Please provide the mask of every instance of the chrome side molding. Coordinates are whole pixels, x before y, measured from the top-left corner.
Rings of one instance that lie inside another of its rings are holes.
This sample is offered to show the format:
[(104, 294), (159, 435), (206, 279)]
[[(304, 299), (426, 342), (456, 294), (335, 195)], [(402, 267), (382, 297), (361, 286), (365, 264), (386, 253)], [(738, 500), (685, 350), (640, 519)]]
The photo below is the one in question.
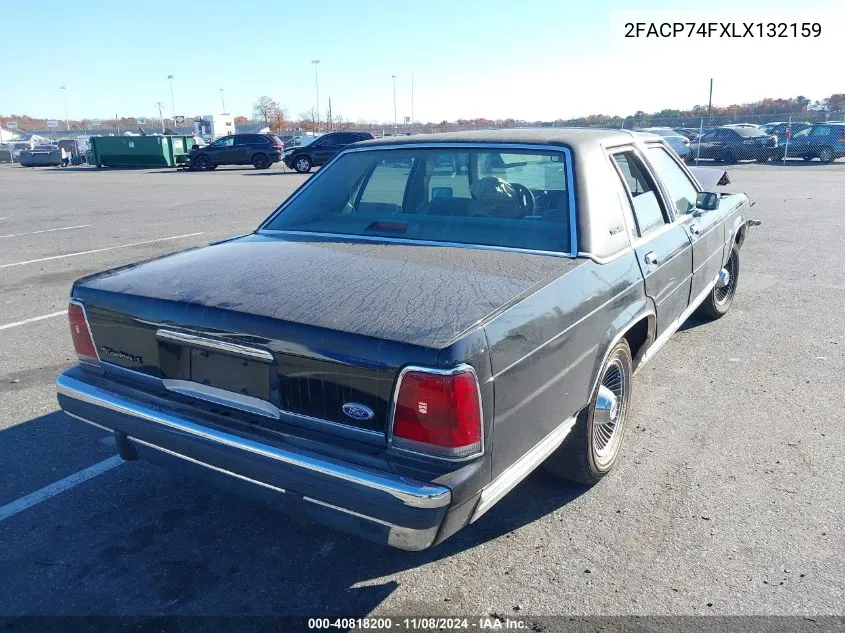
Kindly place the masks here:
[(699, 306), (716, 285), (719, 278), (718, 274), (690, 303), (685, 311), (656, 339), (652, 343), (647, 349), (643, 355), (641, 360), (634, 373), (635, 373), (650, 360), (651, 360), (662, 347)]
[(469, 522), (471, 523), (477, 520), (512, 489), (539, 466), (546, 458), (558, 448), (569, 434), (575, 423), (577, 418), (574, 416), (567, 419), (504, 471), (482, 490), (479, 501)]

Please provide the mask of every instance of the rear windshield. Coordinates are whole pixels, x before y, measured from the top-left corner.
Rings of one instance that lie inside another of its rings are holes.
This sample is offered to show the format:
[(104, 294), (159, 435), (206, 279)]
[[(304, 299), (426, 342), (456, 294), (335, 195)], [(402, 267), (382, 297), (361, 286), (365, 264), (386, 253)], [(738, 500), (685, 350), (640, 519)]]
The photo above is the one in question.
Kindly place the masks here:
[(278, 213), (263, 225), (262, 229), (296, 231), (509, 247), (561, 252), (569, 251), (569, 201), (564, 153), (514, 150), (449, 149), (396, 149), (353, 152), (343, 155), (320, 174)]

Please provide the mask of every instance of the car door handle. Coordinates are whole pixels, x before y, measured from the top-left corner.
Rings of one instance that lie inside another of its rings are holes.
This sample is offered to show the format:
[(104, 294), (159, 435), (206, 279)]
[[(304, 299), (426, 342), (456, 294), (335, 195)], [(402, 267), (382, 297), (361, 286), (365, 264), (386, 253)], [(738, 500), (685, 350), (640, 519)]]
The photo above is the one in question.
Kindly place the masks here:
[(697, 225), (693, 224), (689, 224), (689, 230), (691, 234), (696, 236), (699, 235), (700, 231)]
[(644, 261), (647, 266), (652, 266), (657, 265), (658, 261), (657, 255), (653, 250), (644, 256)]

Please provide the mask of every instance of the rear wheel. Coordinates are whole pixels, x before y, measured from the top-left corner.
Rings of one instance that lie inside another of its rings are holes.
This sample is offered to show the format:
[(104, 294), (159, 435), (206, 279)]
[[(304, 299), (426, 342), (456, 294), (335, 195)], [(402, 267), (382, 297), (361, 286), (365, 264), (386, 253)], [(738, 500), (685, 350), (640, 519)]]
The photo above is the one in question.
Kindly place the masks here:
[(304, 155), (300, 155), (294, 159), (293, 164), (295, 170), (299, 173), (306, 173), (310, 171), (312, 167), (312, 163), (309, 157)]
[(562, 444), (545, 462), (544, 467), (554, 475), (583, 484), (595, 484), (609, 472), (616, 463), (622, 443), (631, 391), (633, 369), (630, 347), (624, 338), (612, 348), (601, 370), (599, 381), (592, 395), (590, 404), (580, 412), (573, 428)]
[(734, 154), (729, 151), (727, 151), (722, 155), (722, 159), (725, 163), (732, 164), (733, 164), (737, 162), (737, 160)]
[(267, 169), (270, 165), (270, 161), (268, 157), (264, 154), (255, 154), (252, 158), (252, 163), (255, 169)]
[(730, 308), (738, 285), (740, 268), (739, 253), (738, 247), (734, 244), (727, 262), (721, 271), (713, 289), (698, 309), (699, 314), (707, 318), (714, 319), (720, 318), (726, 314)]
[(200, 171), (212, 169), (212, 164), (209, 158), (204, 155), (200, 155), (195, 158), (192, 162), (192, 167), (195, 169)]
[(833, 149), (829, 147), (824, 147), (819, 151), (818, 156), (821, 162), (826, 163), (832, 163), (834, 159)]
[(806, 156), (802, 156), (803, 160), (808, 162), (813, 160), (814, 156), (810, 155), (804, 155)]

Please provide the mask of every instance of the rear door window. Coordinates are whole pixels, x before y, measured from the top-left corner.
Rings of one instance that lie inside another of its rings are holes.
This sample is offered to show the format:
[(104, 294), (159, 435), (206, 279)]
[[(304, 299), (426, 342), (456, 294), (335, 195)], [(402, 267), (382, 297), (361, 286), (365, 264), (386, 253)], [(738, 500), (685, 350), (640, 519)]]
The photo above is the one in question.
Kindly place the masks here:
[(667, 222), (656, 187), (647, 173), (640, 160), (633, 151), (629, 151), (616, 154), (612, 157), (615, 164), (631, 198), (634, 215), (639, 236), (643, 236), (662, 227)]
[(831, 126), (820, 125), (813, 128), (809, 135), (814, 136), (827, 136), (831, 134)]

